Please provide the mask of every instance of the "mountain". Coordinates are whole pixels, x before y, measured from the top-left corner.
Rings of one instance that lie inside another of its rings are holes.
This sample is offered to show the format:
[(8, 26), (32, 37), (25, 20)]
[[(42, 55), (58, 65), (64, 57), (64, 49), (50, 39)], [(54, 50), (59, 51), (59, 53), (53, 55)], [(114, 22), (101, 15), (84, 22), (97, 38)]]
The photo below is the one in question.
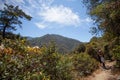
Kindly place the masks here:
[(28, 38), (29, 45), (32, 46), (39, 46), (40, 47), (44, 45), (49, 45), (50, 42), (53, 41), (55, 42), (55, 46), (57, 47), (58, 52), (63, 53), (68, 53), (72, 51), (80, 44), (81, 44), (83, 43), (77, 40), (65, 37), (58, 35), (52, 34), (48, 34), (41, 37), (33, 38)]

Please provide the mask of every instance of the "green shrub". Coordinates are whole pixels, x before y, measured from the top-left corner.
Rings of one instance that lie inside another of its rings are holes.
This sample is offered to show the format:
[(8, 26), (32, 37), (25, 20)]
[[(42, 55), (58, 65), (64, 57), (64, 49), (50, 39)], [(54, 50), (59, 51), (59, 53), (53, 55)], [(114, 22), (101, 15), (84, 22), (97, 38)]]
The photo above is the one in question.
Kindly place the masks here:
[(61, 55), (61, 57), (59, 63), (57, 65), (57, 69), (59, 73), (59, 76), (62, 77), (58, 80), (72, 80), (74, 76), (73, 76), (72, 72), (73, 66), (73, 62), (69, 55)]
[(6, 47), (2, 50), (4, 51), (0, 51), (0, 80), (71, 80), (76, 79), (74, 73), (75, 72), (80, 76), (85, 76), (92, 73), (97, 67), (97, 62), (87, 54), (86, 53), (76, 54), (68, 54), (64, 55), (57, 52), (56, 49), (55, 45), (51, 44), (51, 45), (46, 47), (42, 47), (38, 49), (37, 50), (37, 54), (32, 47), (28, 48), (25, 45), (25, 44), (24, 40), (10, 40), (8, 39), (2, 42), (5, 46)]
[[(2, 52), (0, 52), (0, 80), (2, 79), (3, 80), (64, 80), (71, 80), (72, 78), (70, 71), (71, 71), (71, 65), (67, 65), (71, 63), (70, 60), (62, 55), (58, 54), (55, 49), (55, 46), (53, 45), (49, 47), (43, 47), (39, 49), (38, 49), (40, 53), (34, 53), (34, 51), (30, 52), (29, 50), (25, 50), (27, 49), (25, 45), (21, 41), (21, 39), (19, 43), (19, 40), (15, 41), (11, 40), (7, 40), (3, 42), (5, 46), (5, 50), (4, 48)], [(7, 49), (12, 49), (12, 51)], [(32, 50), (35, 50), (33, 49), (29, 48)], [(23, 47), (25, 48), (22, 48)]]
[(90, 74), (95, 70), (97, 69), (98, 65), (98, 64), (95, 59), (91, 58), (88, 54), (84, 53), (80, 53), (82, 54), (74, 55), (73, 59), (74, 63), (73, 62), (74, 66), (74, 68), (77, 72), (78, 70), (78, 75), (82, 76), (86, 76)]
[(85, 52), (86, 48), (84, 44), (80, 44), (75, 50), (74, 53), (78, 53)]
[(3, 45), (4, 43), (5, 48), (11, 48), (15, 51), (13, 52), (18, 54), (19, 53), (24, 53), (26, 50), (26, 45), (25, 44), (26, 40), (24, 39), (17, 39), (13, 40), (9, 39), (4, 39), (2, 42)]
[(45, 74), (49, 76), (51, 80), (71, 80), (72, 78), (72, 76), (70, 72), (71, 70), (71, 65), (67, 65), (71, 63), (70, 60), (59, 53), (56, 52), (55, 47), (56, 46), (50, 46), (43, 52), (44, 54), (40, 56), (42, 56), (40, 61), (41, 63), (44, 67), (42, 69)]
[(120, 46), (118, 45), (114, 47), (116, 48), (113, 49), (113, 56), (116, 61), (116, 66), (119, 67), (120, 67)]
[(93, 58), (97, 60), (98, 60), (97, 52), (96, 48), (94, 48), (91, 46), (87, 46), (86, 53), (87, 53)]
[(44, 74), (41, 72), (37, 73), (35, 73), (30, 76), (30, 80), (50, 80), (49, 77), (46, 77), (45, 74)]

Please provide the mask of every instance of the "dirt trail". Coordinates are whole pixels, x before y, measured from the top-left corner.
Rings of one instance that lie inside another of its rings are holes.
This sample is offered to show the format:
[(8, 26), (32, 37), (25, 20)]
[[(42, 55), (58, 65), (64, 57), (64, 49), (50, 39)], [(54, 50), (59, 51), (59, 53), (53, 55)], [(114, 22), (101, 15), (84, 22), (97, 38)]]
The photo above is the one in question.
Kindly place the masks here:
[[(100, 67), (100, 69), (99, 69), (92, 74), (92, 76), (87, 77), (89, 78), (83, 79), (86, 80), (117, 80), (115, 76), (116, 75), (112, 75), (111, 70), (112, 69), (109, 69), (107, 70)], [(106, 62), (106, 66), (108, 67), (112, 67), (115, 63), (116, 62)]]

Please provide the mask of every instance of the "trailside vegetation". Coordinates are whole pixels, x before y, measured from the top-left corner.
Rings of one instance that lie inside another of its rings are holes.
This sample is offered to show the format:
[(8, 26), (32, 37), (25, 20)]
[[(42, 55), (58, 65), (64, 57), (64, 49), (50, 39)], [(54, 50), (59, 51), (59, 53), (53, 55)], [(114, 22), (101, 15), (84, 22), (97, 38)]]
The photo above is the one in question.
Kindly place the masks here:
[(88, 9), (88, 13), (94, 21), (95, 23), (95, 27), (91, 27), (91, 33), (95, 34), (99, 34), (100, 32), (102, 39), (103, 37), (104, 41), (106, 41), (107, 44), (104, 46), (104, 50), (107, 51), (108, 51), (109, 54), (110, 52), (110, 56), (109, 56), (110, 58), (112, 54), (112, 58), (117, 61), (117, 64), (116, 64), (119, 68), (120, 66), (119, 62), (120, 64), (119, 56), (120, 58), (120, 48), (119, 50), (120, 44), (120, 0), (83, 0), (83, 2), (87, 8)]

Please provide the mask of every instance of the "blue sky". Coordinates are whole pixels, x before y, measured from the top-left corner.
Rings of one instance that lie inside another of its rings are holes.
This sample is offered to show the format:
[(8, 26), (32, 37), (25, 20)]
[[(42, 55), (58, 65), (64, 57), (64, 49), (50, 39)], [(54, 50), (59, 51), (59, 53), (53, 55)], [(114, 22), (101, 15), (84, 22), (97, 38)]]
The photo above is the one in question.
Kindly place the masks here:
[(25, 12), (33, 17), (31, 21), (22, 20), (23, 24), (22, 23), (22, 28), (23, 29), (17, 28), (18, 30), (14, 33), (19, 33), (23, 36), (39, 37), (44, 35), (47, 34), (58, 34), (67, 37), (71, 38), (76, 39), (83, 42), (88, 42), (92, 36), (90, 32), (89, 34), (90, 28), (92, 26), (93, 22), (87, 14), (87, 11), (85, 6), (83, 5), (82, 0), (0, 0), (0, 8), (2, 9), (4, 6), (4, 2), (10, 4), (17, 6), (15, 5), (17, 5)]

